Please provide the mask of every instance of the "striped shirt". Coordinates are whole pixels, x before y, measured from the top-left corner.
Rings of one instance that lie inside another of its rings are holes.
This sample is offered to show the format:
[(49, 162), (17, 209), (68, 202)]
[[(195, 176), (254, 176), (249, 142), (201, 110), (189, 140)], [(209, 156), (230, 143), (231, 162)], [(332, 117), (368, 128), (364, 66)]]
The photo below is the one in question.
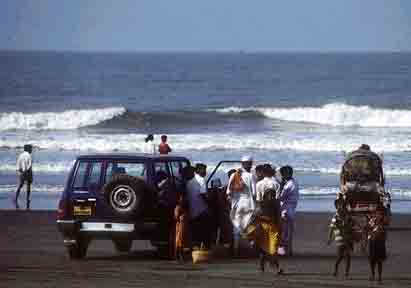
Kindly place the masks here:
[(350, 244), (352, 241), (352, 220), (349, 218), (342, 218), (339, 214), (335, 214), (333, 218), (332, 217), (331, 222), (329, 226), (332, 232), (333, 239), (335, 242), (337, 246), (345, 245), (346, 244)]

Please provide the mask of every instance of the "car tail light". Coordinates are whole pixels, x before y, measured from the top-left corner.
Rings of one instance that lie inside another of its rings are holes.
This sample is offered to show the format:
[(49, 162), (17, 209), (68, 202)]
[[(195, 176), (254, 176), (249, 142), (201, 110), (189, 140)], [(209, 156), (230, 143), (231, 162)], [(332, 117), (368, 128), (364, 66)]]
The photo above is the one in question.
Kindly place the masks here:
[(59, 201), (59, 203), (57, 211), (57, 219), (63, 219), (72, 216), (72, 211), (70, 203), (70, 201), (66, 199), (63, 199)]

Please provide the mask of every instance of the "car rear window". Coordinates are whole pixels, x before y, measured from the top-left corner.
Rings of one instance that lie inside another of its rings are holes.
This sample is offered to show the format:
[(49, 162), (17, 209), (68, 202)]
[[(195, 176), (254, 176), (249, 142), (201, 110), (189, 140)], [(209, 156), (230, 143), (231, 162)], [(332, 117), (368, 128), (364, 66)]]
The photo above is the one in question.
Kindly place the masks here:
[(85, 186), (85, 182), (87, 170), (88, 162), (80, 162), (76, 172), (76, 175), (74, 181), (73, 187), (76, 188), (81, 188)]
[(92, 185), (96, 185), (100, 184), (102, 162), (94, 162), (90, 163), (90, 168), (89, 176), (86, 182), (86, 186)]
[(145, 163), (133, 162), (117, 161), (119, 162), (108, 162), (106, 171), (105, 180), (106, 183), (109, 182), (112, 177), (117, 174), (126, 174), (131, 176), (138, 177), (145, 179), (146, 179), (146, 174)]

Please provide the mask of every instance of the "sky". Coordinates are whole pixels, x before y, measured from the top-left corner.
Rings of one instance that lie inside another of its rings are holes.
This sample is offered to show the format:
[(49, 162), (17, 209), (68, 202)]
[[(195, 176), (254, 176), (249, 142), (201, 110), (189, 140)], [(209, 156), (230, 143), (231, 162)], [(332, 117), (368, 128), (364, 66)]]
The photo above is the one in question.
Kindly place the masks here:
[(0, 49), (13, 50), (74, 50), (97, 51), (411, 51), (411, 0), (259, 0), (178, 0), (172, 1), (160, 0), (0, 0)]

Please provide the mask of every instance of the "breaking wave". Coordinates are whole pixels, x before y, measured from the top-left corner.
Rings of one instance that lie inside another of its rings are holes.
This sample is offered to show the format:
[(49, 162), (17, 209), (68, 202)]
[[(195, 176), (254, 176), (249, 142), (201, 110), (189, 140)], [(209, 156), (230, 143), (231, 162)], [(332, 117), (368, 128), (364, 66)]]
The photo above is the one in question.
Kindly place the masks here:
[[(64, 190), (64, 186), (62, 185), (37, 184), (33, 184), (31, 188), (32, 193), (36, 193), (31, 195), (42, 195), (59, 196), (62, 192)], [(0, 195), (9, 194), (15, 193), (16, 187), (16, 185), (4, 184), (6, 185), (0, 185)], [(23, 189), (23, 193), (27, 190)]]
[[(236, 134), (232, 133), (223, 135), (218, 133), (194, 133), (192, 134), (169, 134), (169, 140), (175, 151), (179, 151), (183, 152), (190, 151), (212, 152), (213, 151), (242, 151), (246, 150), (261, 151), (275, 151), (288, 150), (306, 152), (332, 152), (351, 151), (357, 148), (359, 144), (364, 142), (364, 138), (359, 135), (351, 135), (348, 137), (345, 135), (327, 135), (321, 134), (308, 137), (295, 137), (292, 135), (277, 135), (265, 133), (247, 134), (246, 138), (243, 134)], [(60, 150), (73, 151), (86, 151), (109, 152), (115, 151), (136, 152), (143, 152), (145, 134), (90, 134), (62, 135), (54, 133), (52, 136), (45, 135), (32, 137), (28, 138), (23, 135), (10, 137), (0, 137), (0, 148), (7, 149), (20, 149), (22, 144), (28, 142), (32, 144), (38, 149)], [(395, 137), (388, 136), (383, 138), (376, 136), (366, 138), (368, 143), (372, 143), (373, 150), (377, 152), (407, 152), (411, 151), (411, 139), (403, 136)]]
[(41, 112), (30, 114), (20, 112), (0, 113), (0, 131), (13, 130), (70, 130), (94, 125), (121, 115), (125, 113), (126, 109), (123, 107), (109, 107), (111, 108), (106, 108), (87, 110), (68, 110), (61, 112)]
[(399, 110), (379, 109), (366, 106), (354, 106), (337, 103), (331, 103), (318, 108), (310, 107), (284, 108), (266, 108), (250, 107), (246, 108), (234, 107), (229, 107), (215, 110), (224, 114), (237, 114), (245, 112), (252, 112), (259, 113), (268, 118), (286, 121), (312, 123), (324, 125), (337, 126), (380, 127), (411, 127), (411, 111), (407, 110)]

